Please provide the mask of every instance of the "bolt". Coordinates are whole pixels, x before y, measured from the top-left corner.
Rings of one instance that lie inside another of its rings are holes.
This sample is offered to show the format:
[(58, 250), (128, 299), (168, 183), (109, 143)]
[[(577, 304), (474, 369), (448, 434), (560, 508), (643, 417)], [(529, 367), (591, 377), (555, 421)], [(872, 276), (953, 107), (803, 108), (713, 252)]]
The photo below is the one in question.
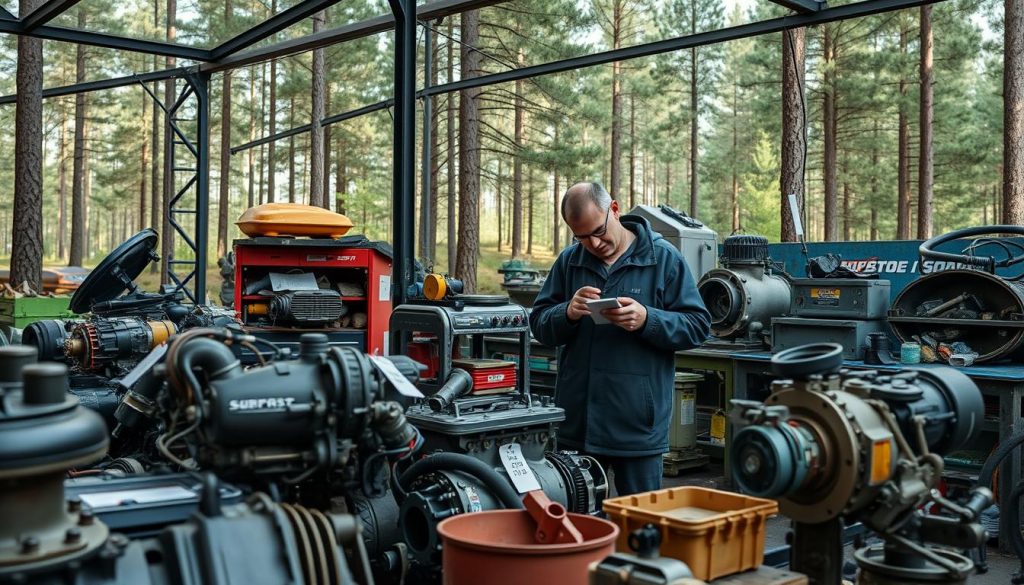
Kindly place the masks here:
[(26, 536), (22, 541), (22, 547), (21, 551), (23, 554), (27, 554), (36, 552), (40, 548), (40, 543), (39, 539), (33, 536)]
[(67, 501), (67, 506), (68, 512), (73, 513), (80, 512), (82, 505), (82, 500), (77, 496), (72, 498)]
[(94, 516), (91, 510), (82, 510), (79, 516), (79, 520), (78, 524), (84, 526), (92, 525), (94, 521)]
[(74, 544), (78, 543), (81, 539), (82, 534), (81, 529), (76, 527), (71, 527), (66, 531), (65, 536), (65, 544)]

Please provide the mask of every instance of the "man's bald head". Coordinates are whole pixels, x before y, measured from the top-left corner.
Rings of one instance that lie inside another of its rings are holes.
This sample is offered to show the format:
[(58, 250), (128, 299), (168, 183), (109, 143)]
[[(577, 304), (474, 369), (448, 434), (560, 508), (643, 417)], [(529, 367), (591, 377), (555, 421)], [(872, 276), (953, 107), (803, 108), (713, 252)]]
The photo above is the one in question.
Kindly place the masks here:
[(612, 199), (603, 186), (596, 182), (582, 182), (574, 185), (567, 190), (561, 203), (561, 212), (563, 219), (569, 222), (577, 221), (587, 210), (592, 203), (601, 211), (607, 211), (611, 205)]

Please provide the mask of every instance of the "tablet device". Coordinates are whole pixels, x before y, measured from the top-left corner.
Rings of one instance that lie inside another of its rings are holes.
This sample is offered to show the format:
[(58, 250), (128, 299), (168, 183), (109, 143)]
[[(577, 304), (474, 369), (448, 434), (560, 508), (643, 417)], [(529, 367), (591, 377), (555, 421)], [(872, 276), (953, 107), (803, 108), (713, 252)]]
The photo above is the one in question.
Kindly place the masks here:
[(587, 307), (591, 312), (591, 317), (596, 325), (610, 324), (611, 322), (602, 315), (601, 316), (600, 311), (607, 309), (617, 308), (622, 307), (617, 298), (605, 298), (592, 300), (586, 302)]

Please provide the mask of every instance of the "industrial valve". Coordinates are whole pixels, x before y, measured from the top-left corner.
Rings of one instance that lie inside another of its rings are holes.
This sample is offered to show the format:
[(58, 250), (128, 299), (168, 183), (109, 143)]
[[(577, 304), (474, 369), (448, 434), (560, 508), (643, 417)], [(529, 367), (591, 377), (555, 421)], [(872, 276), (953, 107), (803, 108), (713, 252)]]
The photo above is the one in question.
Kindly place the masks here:
[[(958, 448), (977, 434), (983, 419), (983, 402), (977, 386), (964, 374), (949, 368), (889, 372), (840, 370), (843, 348), (835, 343), (801, 346), (775, 355), (771, 363), (777, 378), (765, 403), (733, 400), (732, 420), (738, 427), (731, 449), (733, 477), (745, 493), (779, 500), (781, 512), (795, 521), (793, 570), (808, 573), (817, 583), (839, 583), (841, 560), (840, 519), (860, 522), (880, 536), (886, 544), (857, 550), (855, 556), (865, 583), (960, 583), (975, 569), (969, 558), (943, 547), (972, 548), (985, 541), (987, 534), (979, 522), (980, 512), (992, 503), (992, 492), (983, 488), (975, 489), (965, 503), (949, 501), (937, 490), (943, 469), (942, 455)], [(925, 514), (923, 506), (937, 504), (943, 514)]]

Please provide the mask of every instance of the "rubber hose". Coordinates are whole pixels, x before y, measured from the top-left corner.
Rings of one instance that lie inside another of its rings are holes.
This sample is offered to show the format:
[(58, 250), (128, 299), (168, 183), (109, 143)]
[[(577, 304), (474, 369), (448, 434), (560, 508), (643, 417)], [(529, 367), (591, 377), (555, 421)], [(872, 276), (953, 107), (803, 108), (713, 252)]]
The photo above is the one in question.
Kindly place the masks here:
[(237, 375), (241, 370), (241, 366), (232, 351), (223, 343), (206, 338), (197, 338), (188, 341), (181, 349), (177, 357), (179, 370), (183, 374), (191, 371), (193, 367), (198, 367), (206, 373), (210, 379), (217, 379)]
[(985, 461), (978, 476), (978, 486), (992, 489), (992, 478), (995, 471), (1006, 457), (1024, 442), (1024, 432), (1012, 436), (995, 450)]
[[(1021, 531), (1020, 520), (1019, 501), (1024, 493), (1024, 480), (1017, 483), (1010, 495), (1010, 501), (1006, 511), (1009, 516), (1007, 524), (1011, 527), (1009, 536), (1010, 542), (1015, 553), (1020, 561), (1021, 565), (1019, 576), (1024, 576), (1024, 536)], [(1001, 507), (1001, 511), (1007, 508)]]
[(399, 486), (406, 492), (410, 491), (413, 480), (428, 473), (436, 471), (459, 471), (472, 476), (480, 481), (496, 495), (506, 509), (526, 509), (520, 497), (512, 488), (509, 482), (488, 465), (479, 460), (463, 454), (455, 453), (438, 453), (419, 460), (410, 466), (399, 478)]

